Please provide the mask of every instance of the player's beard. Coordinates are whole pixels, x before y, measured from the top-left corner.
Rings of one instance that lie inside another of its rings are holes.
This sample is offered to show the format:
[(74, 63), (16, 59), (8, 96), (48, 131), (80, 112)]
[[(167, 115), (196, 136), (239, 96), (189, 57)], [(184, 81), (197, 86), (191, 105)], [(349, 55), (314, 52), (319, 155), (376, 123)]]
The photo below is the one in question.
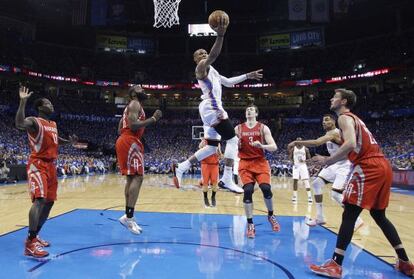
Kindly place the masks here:
[(137, 99), (141, 102), (149, 98), (148, 97), (145, 93), (137, 93), (136, 95)]

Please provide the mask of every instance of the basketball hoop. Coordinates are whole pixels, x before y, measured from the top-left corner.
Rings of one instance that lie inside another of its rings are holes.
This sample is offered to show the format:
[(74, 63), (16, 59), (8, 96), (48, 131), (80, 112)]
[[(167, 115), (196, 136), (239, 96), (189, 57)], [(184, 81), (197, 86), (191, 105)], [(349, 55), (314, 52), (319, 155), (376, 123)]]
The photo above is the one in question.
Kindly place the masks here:
[(178, 8), (181, 0), (153, 0), (154, 4), (154, 24), (153, 26), (157, 28), (162, 27), (169, 28), (174, 25), (179, 25), (179, 23)]
[(200, 140), (204, 138), (204, 130), (203, 126), (192, 126), (192, 140)]

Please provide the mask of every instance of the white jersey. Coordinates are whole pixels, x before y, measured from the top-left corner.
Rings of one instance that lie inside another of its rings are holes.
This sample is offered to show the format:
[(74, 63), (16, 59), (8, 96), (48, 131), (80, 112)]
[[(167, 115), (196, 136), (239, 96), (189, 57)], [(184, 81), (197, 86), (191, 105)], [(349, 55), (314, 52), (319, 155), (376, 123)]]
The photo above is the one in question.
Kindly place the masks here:
[(202, 91), (202, 97), (200, 97), (204, 100), (211, 100), (213, 104), (215, 101), (219, 107), (220, 105), (221, 107), (222, 89), (221, 80), (220, 75), (216, 69), (214, 69), (210, 64), (208, 74), (203, 80), (198, 80), (198, 84), (199, 84)]
[[(331, 156), (337, 152), (340, 147), (340, 145), (334, 142), (330, 141), (329, 141), (325, 143), (328, 151)], [(336, 162), (335, 164), (339, 165), (348, 164), (350, 165), (350, 161), (346, 159)], [(340, 131), (337, 127), (335, 130), (336, 133), (340, 134)]]
[(293, 155), (294, 165), (305, 165), (306, 155), (306, 151), (305, 146), (303, 146), (300, 148), (299, 148), (295, 146), (294, 148)]

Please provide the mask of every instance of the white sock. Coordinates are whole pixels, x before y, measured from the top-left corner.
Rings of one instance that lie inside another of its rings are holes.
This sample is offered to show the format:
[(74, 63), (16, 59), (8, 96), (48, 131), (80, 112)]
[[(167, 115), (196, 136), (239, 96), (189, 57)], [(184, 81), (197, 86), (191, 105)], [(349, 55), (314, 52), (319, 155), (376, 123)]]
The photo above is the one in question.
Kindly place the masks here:
[(292, 196), (297, 197), (297, 190), (295, 191), (294, 189), (293, 194), (294, 195)]
[(232, 181), (233, 177), (233, 167), (227, 166), (225, 166), (224, 169), (222, 180), (226, 182), (227, 181)]
[(316, 207), (317, 217), (318, 220), (324, 220), (323, 208), (323, 204), (321, 203), (316, 203)]

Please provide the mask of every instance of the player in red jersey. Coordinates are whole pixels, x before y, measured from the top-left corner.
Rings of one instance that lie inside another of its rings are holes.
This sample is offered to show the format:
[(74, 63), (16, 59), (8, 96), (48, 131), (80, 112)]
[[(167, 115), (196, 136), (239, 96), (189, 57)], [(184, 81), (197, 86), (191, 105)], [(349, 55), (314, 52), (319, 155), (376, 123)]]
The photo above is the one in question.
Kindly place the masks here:
[(335, 94), (331, 100), (331, 108), (338, 116), (338, 122), (342, 135), (343, 143), (337, 151), (329, 157), (317, 156), (313, 158), (314, 162), (323, 166), (333, 164), (348, 157), (352, 164), (349, 183), (345, 186), (343, 202), (344, 210), (336, 244), (336, 248), (332, 258), (321, 265), (311, 265), (310, 268), (314, 273), (334, 278), (342, 278), (342, 263), (346, 249), (351, 241), (353, 235), (355, 222), (363, 209), (367, 209), (390, 243), (395, 250), (398, 257), (396, 269), (408, 276), (414, 276), (414, 266), (409, 260), (395, 227), (387, 218), (385, 212), (389, 202), (390, 192), (392, 181), (392, 171), (390, 163), (384, 156), (378, 144), (361, 119), (350, 112), (356, 102), (356, 96), (353, 91), (344, 89), (336, 89)]
[(117, 140), (115, 145), (119, 167), (122, 175), (126, 175), (125, 196), (126, 205), (125, 214), (119, 218), (119, 222), (130, 230), (133, 234), (139, 234), (143, 231), (138, 225), (134, 217), (134, 210), (143, 180), (144, 168), (144, 148), (141, 140), (145, 127), (155, 123), (163, 116), (161, 110), (156, 110), (151, 118), (146, 119), (144, 111), (141, 102), (146, 99), (146, 95), (141, 86), (133, 86), (128, 91), (130, 101), (126, 107), (118, 126), (118, 132), (120, 135)]
[(28, 236), (25, 242), (25, 255), (38, 258), (47, 256), (49, 253), (42, 248), (50, 246), (50, 243), (40, 238), (38, 234), (48, 217), (57, 195), (57, 188), (58, 184), (57, 180), (56, 161), (58, 154), (58, 144), (70, 143), (74, 144), (77, 140), (77, 136), (71, 136), (69, 140), (59, 138), (56, 123), (48, 119), (54, 111), (52, 103), (46, 98), (35, 99), (34, 106), (38, 113), (38, 117), (25, 117), (25, 110), (27, 101), (33, 92), (29, 92), (28, 88), (22, 86), (19, 90), (20, 101), (15, 120), (16, 128), (27, 131), (28, 135), (31, 152), (27, 166), (28, 181), (32, 203), (29, 213), (29, 229)]
[(246, 109), (245, 115), (247, 121), (235, 127), (235, 132), (239, 139), (239, 173), (243, 186), (244, 194), (243, 201), (248, 224), (247, 229), (247, 238), (255, 238), (255, 227), (253, 221), (253, 201), (252, 196), (254, 192), (254, 188), (256, 181), (259, 186), (263, 194), (265, 204), (268, 210), (268, 220), (272, 226), (272, 230), (277, 232), (280, 230), (280, 226), (273, 214), (273, 204), (272, 199), (273, 195), (271, 190), (270, 179), (270, 167), (268, 161), (266, 160), (264, 150), (271, 151), (277, 151), (277, 146), (272, 136), (269, 128), (265, 125), (257, 121), (259, 111), (256, 105), (249, 105)]
[[(216, 207), (216, 193), (218, 189), (219, 165), (219, 160), (222, 155), (221, 150), (220, 143), (217, 148), (217, 152), (209, 156), (201, 161), (201, 175), (202, 173), (201, 185), (203, 189), (204, 203), (206, 207), (210, 207), (210, 203), (208, 197), (208, 188), (210, 184), (212, 188), (211, 203), (211, 207)], [(200, 142), (199, 147), (200, 149), (207, 145), (207, 140), (204, 139)]]

